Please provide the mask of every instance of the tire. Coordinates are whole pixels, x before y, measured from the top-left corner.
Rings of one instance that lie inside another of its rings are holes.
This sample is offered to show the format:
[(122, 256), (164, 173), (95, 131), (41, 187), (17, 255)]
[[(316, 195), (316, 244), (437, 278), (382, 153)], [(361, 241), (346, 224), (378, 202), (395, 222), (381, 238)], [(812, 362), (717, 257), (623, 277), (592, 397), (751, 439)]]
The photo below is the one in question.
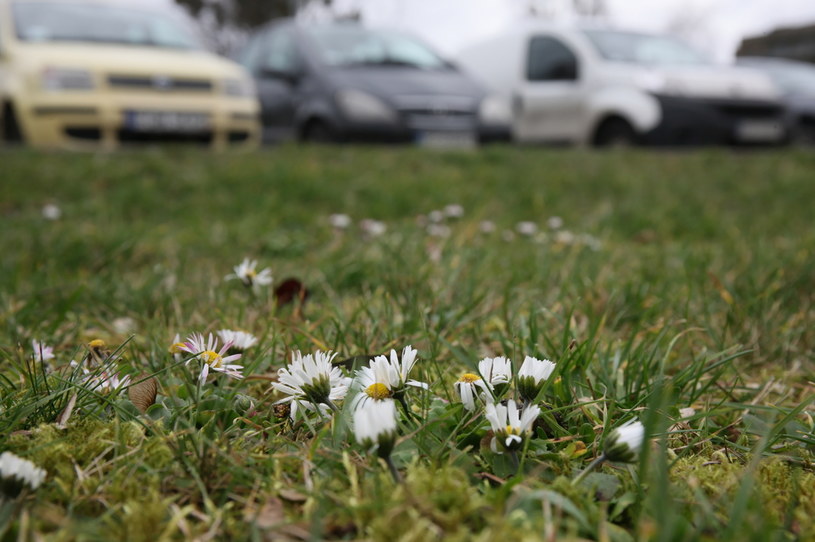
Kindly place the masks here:
[(638, 138), (637, 133), (631, 125), (622, 118), (615, 117), (604, 120), (597, 129), (594, 139), (594, 146), (610, 148), (608, 147), (625, 148), (635, 146), (638, 142)]
[(14, 108), (10, 102), (5, 102), (2, 106), (2, 114), (0, 117), (0, 143), (7, 144), (12, 144), (16, 145), (24, 143), (23, 135), (18, 123)]
[(318, 119), (309, 120), (302, 131), (301, 140), (306, 143), (320, 144), (333, 143), (338, 142), (338, 139), (334, 130), (329, 124), (322, 120)]
[(790, 130), (790, 143), (797, 146), (808, 147), (815, 146), (815, 121), (801, 117)]

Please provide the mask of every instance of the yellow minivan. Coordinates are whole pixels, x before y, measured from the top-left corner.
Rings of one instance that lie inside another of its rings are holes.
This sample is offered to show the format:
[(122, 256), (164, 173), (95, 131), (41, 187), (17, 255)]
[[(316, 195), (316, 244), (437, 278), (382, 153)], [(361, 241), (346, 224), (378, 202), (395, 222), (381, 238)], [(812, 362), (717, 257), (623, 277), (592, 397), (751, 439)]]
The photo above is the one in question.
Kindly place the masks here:
[(260, 137), (259, 108), (253, 81), (240, 65), (205, 51), (189, 22), (171, 3), (148, 0), (127, 3), (116, 0), (0, 0), (0, 140), (21, 142), (39, 147), (64, 148), (115, 148), (121, 144), (147, 142), (196, 142), (216, 148), (256, 146)]

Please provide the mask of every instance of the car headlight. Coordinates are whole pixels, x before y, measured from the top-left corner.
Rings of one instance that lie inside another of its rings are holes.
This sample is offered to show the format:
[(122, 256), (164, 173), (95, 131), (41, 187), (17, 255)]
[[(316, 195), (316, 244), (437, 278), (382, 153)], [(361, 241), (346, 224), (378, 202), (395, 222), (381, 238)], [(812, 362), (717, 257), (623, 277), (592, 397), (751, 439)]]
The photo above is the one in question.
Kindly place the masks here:
[(512, 121), (512, 113), (511, 106), (508, 100), (496, 95), (491, 95), (484, 98), (479, 105), (479, 109), (478, 114), (480, 122), (487, 125), (509, 125)]
[(253, 80), (246, 78), (227, 78), (222, 81), (223, 91), (225, 95), (233, 97), (252, 97), (256, 96), (256, 89)]
[(81, 69), (59, 68), (49, 67), (44, 69), (41, 75), (41, 86), (43, 90), (50, 91), (81, 90), (90, 90), (94, 88), (93, 76), (89, 71)]
[(382, 101), (376, 97), (370, 94), (360, 91), (351, 89), (339, 91), (336, 95), (336, 99), (339, 106), (342, 111), (349, 119), (362, 122), (383, 122), (392, 123), (396, 121), (397, 117), (396, 112)]

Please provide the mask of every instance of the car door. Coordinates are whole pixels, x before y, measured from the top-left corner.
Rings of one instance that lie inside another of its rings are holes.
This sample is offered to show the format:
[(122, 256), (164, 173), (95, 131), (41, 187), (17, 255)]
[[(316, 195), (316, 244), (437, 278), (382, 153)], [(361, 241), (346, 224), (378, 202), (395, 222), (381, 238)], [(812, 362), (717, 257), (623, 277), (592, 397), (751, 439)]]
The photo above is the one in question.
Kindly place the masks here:
[(579, 140), (585, 128), (586, 120), (586, 92), (578, 57), (573, 48), (557, 37), (541, 33), (530, 37), (526, 46), (525, 75), (514, 100), (514, 129), (516, 137), (522, 141), (574, 142)]
[(257, 38), (250, 44), (241, 60), (251, 70), (254, 75), (261, 107), (261, 118), (263, 126), (264, 141), (276, 141), (293, 137), (295, 126), (295, 115), (299, 99), (299, 89), (304, 75), (299, 53), (291, 30), (287, 28), (274, 28)]

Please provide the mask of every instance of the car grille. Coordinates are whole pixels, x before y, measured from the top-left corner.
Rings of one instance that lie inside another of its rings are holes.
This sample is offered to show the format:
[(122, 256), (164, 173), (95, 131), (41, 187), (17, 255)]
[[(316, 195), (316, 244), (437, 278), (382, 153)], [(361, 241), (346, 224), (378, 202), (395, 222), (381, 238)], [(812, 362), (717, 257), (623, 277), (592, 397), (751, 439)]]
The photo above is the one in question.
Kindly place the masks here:
[(108, 77), (108, 83), (111, 88), (118, 89), (131, 89), (165, 91), (179, 91), (208, 92), (212, 91), (213, 85), (211, 81), (206, 79), (200, 79), (178, 78), (162, 76), (150, 76), (112, 75)]
[(471, 98), (459, 96), (396, 96), (395, 101), (397, 108), (410, 128), (416, 130), (446, 130), (454, 131), (473, 130), (476, 126), (476, 102)]

